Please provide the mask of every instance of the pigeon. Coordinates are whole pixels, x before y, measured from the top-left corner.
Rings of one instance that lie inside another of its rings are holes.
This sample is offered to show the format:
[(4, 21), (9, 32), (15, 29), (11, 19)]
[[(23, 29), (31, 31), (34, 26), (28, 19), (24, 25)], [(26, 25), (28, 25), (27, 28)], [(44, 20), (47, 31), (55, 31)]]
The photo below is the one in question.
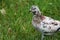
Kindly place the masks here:
[(32, 24), (35, 29), (42, 33), (41, 40), (44, 40), (44, 36), (47, 35), (53, 35), (55, 32), (60, 31), (60, 21), (54, 19), (50, 17), (42, 15), (42, 13), (39, 8), (38, 6), (34, 5), (32, 5), (29, 11), (30, 12), (33, 14), (32, 20)]

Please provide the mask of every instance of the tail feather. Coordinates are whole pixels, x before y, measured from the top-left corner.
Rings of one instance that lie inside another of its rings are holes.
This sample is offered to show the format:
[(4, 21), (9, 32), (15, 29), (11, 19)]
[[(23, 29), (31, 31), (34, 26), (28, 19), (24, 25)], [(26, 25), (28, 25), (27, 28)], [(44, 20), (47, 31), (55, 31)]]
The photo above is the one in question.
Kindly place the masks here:
[(60, 31), (60, 29), (59, 27), (56, 31), (56, 32), (59, 31)]

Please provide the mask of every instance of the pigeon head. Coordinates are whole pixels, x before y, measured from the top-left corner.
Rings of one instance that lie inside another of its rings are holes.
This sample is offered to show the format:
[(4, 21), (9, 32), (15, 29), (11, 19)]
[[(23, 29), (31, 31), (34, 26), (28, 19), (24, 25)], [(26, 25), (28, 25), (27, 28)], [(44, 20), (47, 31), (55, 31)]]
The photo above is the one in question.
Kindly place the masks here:
[(35, 15), (40, 14), (41, 16), (41, 13), (38, 6), (32, 5), (30, 9), (30, 13), (31, 12)]

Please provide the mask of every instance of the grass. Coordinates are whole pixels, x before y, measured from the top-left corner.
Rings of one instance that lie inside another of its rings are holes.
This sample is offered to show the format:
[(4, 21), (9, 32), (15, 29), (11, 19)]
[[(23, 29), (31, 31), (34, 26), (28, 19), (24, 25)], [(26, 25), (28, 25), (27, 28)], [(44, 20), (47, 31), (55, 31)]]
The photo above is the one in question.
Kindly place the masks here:
[[(43, 15), (44, 15), (54, 18), (52, 19), (60, 20), (60, 0), (0, 0), (0, 9), (4, 8), (6, 10), (6, 14), (4, 15), (3, 16), (0, 11), (0, 15), (0, 40), (40, 40), (41, 38), (41, 33), (34, 29), (34, 27), (33, 27), (31, 22), (32, 20), (32, 16), (34, 16), (30, 13), (29, 12), (29, 8), (33, 5), (37, 5), (40, 9)], [(60, 33), (58, 33), (60, 32), (56, 33), (54, 37), (52, 39), (51, 36), (46, 36), (45, 40), (49, 40), (47, 39), (52, 40), (60, 40)]]

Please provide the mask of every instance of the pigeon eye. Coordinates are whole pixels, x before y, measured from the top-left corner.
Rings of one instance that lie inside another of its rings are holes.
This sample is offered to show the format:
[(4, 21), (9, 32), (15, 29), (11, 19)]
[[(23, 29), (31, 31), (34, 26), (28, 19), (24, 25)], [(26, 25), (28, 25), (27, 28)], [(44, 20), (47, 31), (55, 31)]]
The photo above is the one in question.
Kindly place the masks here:
[(35, 10), (37, 8), (32, 8), (32, 10)]

